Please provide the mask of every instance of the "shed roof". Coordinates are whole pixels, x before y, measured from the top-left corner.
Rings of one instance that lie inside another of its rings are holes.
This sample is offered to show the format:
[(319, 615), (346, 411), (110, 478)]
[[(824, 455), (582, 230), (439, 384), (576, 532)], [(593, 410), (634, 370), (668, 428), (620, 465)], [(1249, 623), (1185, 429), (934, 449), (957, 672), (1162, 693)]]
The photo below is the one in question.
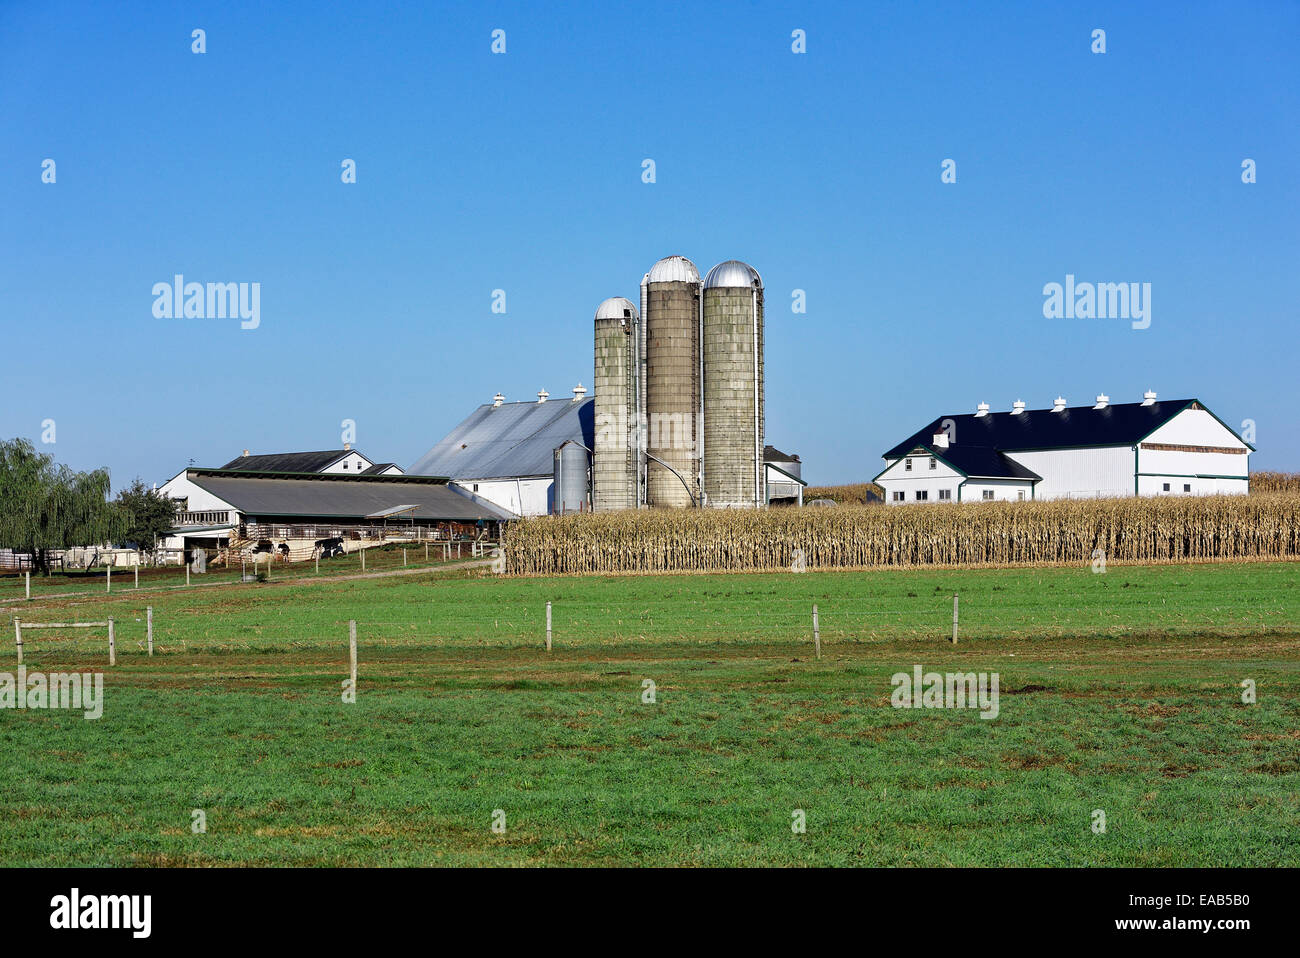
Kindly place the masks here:
[(510, 519), (512, 515), (487, 503), (475, 501), (440, 482), (402, 477), (370, 478), (322, 476), (304, 477), (246, 476), (211, 470), (195, 470), (188, 475), (192, 482), (248, 516), (292, 516), (360, 520), (399, 508), (415, 519), (464, 521)]
[(222, 469), (240, 471), (305, 473), (310, 472), (318, 472), (330, 467), (350, 454), (355, 453), (368, 461), (370, 460), (356, 450), (346, 449), (251, 455), (237, 457), (224, 465)]
[(594, 442), (594, 396), (581, 399), (507, 403), (498, 406), (488, 403), (480, 406), (407, 470), (408, 475), (443, 475), (462, 480), (548, 476), (554, 474), (553, 451), (566, 441), (575, 440), (590, 448)]

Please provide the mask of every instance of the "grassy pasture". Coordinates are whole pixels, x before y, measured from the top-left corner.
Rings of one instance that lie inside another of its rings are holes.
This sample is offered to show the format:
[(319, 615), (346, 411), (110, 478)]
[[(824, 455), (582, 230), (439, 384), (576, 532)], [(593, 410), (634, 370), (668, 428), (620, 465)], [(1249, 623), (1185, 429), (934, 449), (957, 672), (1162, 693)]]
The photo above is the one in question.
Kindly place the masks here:
[[(104, 718), (92, 723), (69, 711), (0, 711), (6, 787), (0, 793), (0, 862), (12, 865), (250, 864), (1041, 865), (1296, 865), (1300, 859), (1300, 567), (1293, 562), (1082, 568), (489, 580), (476, 571), (323, 583), (292, 582), (31, 602), (18, 610), (28, 620), (117, 619), (119, 664), (106, 675)], [(987, 722), (976, 711), (891, 709), (889, 676), (919, 663), (928, 671), (997, 671), (1001, 715)], [(102, 668), (107, 659), (102, 634), (28, 634), (28, 669)], [(356, 705), (342, 704), (348, 618), (358, 620), (362, 668)], [(143, 655), (143, 607), (155, 607), (157, 656)], [(824, 658), (812, 658), (811, 603), (819, 604)], [(961, 592), (962, 641), (949, 645), (953, 591)], [(554, 602), (555, 652), (543, 650), (545, 601)], [(1259, 703), (1242, 705), (1240, 682), (1255, 680)], [(192, 809), (207, 812), (207, 834), (190, 832)], [(0, 671), (15, 669), (10, 626)], [(1091, 832), (1093, 809), (1107, 813), (1106, 834)], [(656, 682), (656, 704), (642, 704), (642, 680)], [(793, 810), (806, 811), (807, 833), (791, 832)], [(493, 809), (506, 812), (505, 834), (490, 831)]]

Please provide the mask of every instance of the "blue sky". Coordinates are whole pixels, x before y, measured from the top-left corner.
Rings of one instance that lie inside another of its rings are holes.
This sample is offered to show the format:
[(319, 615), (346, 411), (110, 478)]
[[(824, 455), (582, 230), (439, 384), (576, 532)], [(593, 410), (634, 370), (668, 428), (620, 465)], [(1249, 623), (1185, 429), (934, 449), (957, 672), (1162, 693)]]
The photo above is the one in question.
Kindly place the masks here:
[[(161, 483), (189, 462), (215, 466), (240, 453), (338, 447), (342, 419), (356, 421), (357, 446), (370, 457), (408, 465), (497, 389), (516, 400), (592, 384), (592, 313), (606, 296), (636, 297), (640, 277), (659, 257), (681, 252), (704, 269), (733, 256), (753, 264), (766, 280), (767, 441), (801, 455), (812, 482), (862, 481), (877, 473), (884, 450), (939, 414), (1070, 400), (1200, 397), (1228, 423), (1256, 422), (1254, 468), (1300, 470), (1298, 343), (1300, 260), (1300, 3), (1195, 4), (490, 4), (88, 4), (0, 1), (0, 354), (4, 356), (0, 436), (41, 439), (43, 419), (56, 421), (56, 443), (42, 447), (75, 468), (110, 466), (116, 487), (136, 476)], [(261, 326), (244, 331), (234, 319), (156, 319), (151, 288), (179, 272), (191, 281), (261, 283)], [(1069, 274), (1081, 281), (1151, 283), (1151, 327), (1137, 331), (1124, 319), (1044, 319), (1042, 287)], [(357, 183), (340, 182), (343, 159), (357, 161)], [(493, 289), (506, 290), (507, 314), (491, 313)], [(807, 313), (791, 312), (792, 290), (806, 290)], [(206, 30), (206, 54), (191, 53), (193, 29)], [(941, 162), (956, 161), (957, 183), (941, 183)], [(1241, 182), (1243, 159), (1256, 161), (1257, 183)], [(794, 29), (806, 30), (807, 53), (791, 52)], [(1106, 30), (1106, 53), (1090, 52), (1095, 28)], [(506, 30), (506, 54), (489, 49), (496, 28)], [(44, 159), (56, 160), (56, 183), (41, 182)], [(657, 182), (642, 183), (643, 159), (655, 160)]]

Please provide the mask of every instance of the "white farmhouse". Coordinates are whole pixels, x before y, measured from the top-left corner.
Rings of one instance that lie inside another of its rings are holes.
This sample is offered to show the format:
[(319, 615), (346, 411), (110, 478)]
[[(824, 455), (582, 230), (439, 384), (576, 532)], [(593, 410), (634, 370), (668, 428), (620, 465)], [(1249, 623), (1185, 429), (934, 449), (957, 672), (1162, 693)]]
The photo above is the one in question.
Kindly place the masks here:
[(1062, 397), (1049, 409), (1029, 410), (1018, 400), (1010, 413), (990, 413), (987, 403), (979, 404), (976, 413), (939, 417), (883, 454), (887, 467), (875, 478), (889, 503), (1090, 498), (1124, 496), (1243, 494), (1249, 490), (1249, 455), (1253, 448), (1196, 399), (1157, 402), (1155, 392), (1146, 392), (1141, 403), (1111, 404), (1105, 395), (1098, 396), (1095, 405), (1069, 408)]

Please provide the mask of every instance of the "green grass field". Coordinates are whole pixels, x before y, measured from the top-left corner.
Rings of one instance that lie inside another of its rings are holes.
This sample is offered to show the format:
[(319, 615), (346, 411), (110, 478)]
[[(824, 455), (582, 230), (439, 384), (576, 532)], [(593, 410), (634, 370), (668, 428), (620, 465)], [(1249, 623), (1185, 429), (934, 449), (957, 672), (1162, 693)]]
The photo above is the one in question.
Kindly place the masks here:
[[(9, 604), (0, 672), (16, 670), (11, 614), (33, 622), (116, 618), (119, 664), (106, 672), (104, 718), (91, 722), (70, 711), (0, 711), (5, 787), (0, 793), (0, 864), (27, 865), (1245, 865), (1300, 865), (1300, 564), (1170, 566), (993, 570), (492, 580), (476, 570), (314, 584), (298, 581)], [(988, 671), (1000, 674), (1000, 716), (987, 722), (974, 710), (892, 709), (890, 676), (920, 663), (927, 671)], [(105, 635), (83, 631), (26, 633), (28, 670), (105, 668)], [(357, 620), (361, 661), (357, 703), (343, 704), (348, 619)], [(157, 655), (143, 653), (144, 605), (154, 606)], [(951, 646), (952, 592), (961, 593), (961, 641)], [(819, 605), (823, 658), (813, 657), (811, 609)], [(553, 601), (554, 652), (544, 651), (545, 602)], [(1256, 682), (1258, 703), (1242, 704), (1242, 680)], [(206, 812), (207, 833), (191, 832), (192, 810)], [(642, 703), (644, 679), (657, 684), (655, 704)], [(491, 831), (495, 809), (505, 811), (505, 834)], [(806, 833), (790, 828), (796, 808), (806, 813)], [(1107, 816), (1104, 835), (1090, 828), (1098, 808)]]

